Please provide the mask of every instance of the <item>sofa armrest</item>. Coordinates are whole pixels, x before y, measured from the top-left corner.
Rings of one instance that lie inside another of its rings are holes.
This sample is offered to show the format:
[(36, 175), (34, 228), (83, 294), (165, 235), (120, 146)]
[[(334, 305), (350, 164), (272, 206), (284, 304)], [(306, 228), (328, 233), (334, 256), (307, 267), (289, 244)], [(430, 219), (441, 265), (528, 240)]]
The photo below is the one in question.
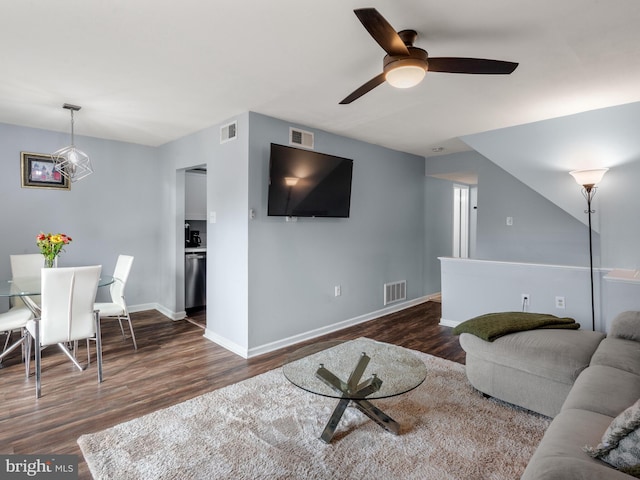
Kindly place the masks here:
[(640, 342), (640, 311), (626, 311), (617, 315), (613, 321), (609, 332), (609, 336), (619, 338)]

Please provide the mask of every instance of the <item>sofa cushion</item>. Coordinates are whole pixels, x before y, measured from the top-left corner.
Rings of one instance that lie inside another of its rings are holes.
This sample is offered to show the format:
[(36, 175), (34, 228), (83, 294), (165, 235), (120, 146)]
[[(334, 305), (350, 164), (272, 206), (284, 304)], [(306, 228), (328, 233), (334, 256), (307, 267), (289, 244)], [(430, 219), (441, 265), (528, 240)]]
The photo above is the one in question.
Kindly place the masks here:
[(476, 357), (471, 353), (466, 354), (466, 371), (469, 382), (478, 390), (488, 395), (533, 411), (549, 417), (555, 417), (559, 412), (573, 384), (559, 381), (536, 375), (505, 365), (493, 363)]
[(640, 375), (640, 342), (617, 338), (608, 337), (601, 342), (591, 360), (591, 365), (604, 365), (616, 368)]
[(612, 417), (615, 417), (640, 398), (640, 376), (629, 372), (605, 365), (593, 365), (584, 370), (575, 382), (561, 409), (583, 409)]
[(619, 469), (628, 469), (634, 467), (640, 466), (640, 400), (638, 400), (614, 419), (605, 432), (600, 443), (595, 447), (586, 446), (585, 449), (592, 457), (601, 459)]
[(609, 336), (640, 342), (640, 311), (627, 311), (619, 314), (613, 321), (609, 332)]
[(492, 342), (488, 342), (468, 333), (461, 334), (460, 343), (465, 352), (472, 352), (474, 356), (495, 364), (503, 365), (535, 375), (571, 385), (582, 371), (588, 366), (591, 358), (598, 345), (604, 337), (603, 333), (581, 330), (557, 330), (536, 330), (514, 333), (498, 338)]
[(597, 444), (605, 430), (612, 421), (611, 417), (583, 410), (563, 410), (553, 421), (545, 433), (544, 437), (526, 468), (521, 480), (565, 480), (570, 479), (593, 480), (604, 480), (627, 479), (630, 477), (616, 470), (609, 465), (589, 456), (582, 448), (586, 444)]

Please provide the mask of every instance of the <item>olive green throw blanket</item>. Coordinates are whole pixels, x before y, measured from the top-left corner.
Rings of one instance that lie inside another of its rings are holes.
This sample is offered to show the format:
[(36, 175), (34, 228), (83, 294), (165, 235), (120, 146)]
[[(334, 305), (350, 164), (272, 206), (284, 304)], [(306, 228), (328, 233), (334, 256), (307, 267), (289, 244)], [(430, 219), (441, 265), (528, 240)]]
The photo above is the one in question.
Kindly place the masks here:
[(561, 318), (548, 314), (544, 314), (524, 312), (501, 312), (487, 314), (476, 317), (462, 323), (454, 328), (453, 333), (457, 335), (464, 333), (469, 333), (477, 336), (487, 341), (492, 341), (502, 336), (512, 333), (529, 330), (542, 328), (563, 329), (579, 329), (581, 325), (570, 318)]

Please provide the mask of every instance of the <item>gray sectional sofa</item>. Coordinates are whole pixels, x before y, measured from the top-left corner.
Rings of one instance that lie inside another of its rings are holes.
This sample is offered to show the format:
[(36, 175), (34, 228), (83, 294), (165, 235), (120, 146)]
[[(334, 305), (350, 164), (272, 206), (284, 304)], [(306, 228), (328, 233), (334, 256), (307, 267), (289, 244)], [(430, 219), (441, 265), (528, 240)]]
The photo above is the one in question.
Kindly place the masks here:
[(460, 334), (460, 343), (467, 354), (467, 375), (472, 385), (483, 393), (554, 418), (525, 471), (522, 480), (571, 480), (630, 479), (634, 477), (615, 469), (610, 465), (587, 454), (584, 449), (585, 444), (594, 447), (600, 443), (603, 435), (614, 419), (640, 399), (640, 312), (624, 312), (613, 321), (608, 337), (596, 332), (577, 330), (534, 330), (510, 334), (488, 342), (468, 333)]

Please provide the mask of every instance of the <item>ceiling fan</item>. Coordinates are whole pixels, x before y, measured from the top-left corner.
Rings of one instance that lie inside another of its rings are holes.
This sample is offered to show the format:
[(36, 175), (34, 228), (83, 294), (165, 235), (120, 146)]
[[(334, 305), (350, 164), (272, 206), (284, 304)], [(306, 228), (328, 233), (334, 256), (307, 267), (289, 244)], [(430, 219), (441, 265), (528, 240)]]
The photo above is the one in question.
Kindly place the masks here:
[(518, 63), (497, 60), (457, 57), (442, 57), (430, 58), (425, 50), (413, 46), (417, 36), (417, 32), (413, 30), (404, 30), (397, 32), (375, 8), (354, 9), (355, 14), (372, 37), (387, 53), (383, 60), (383, 72), (361, 86), (339, 103), (347, 105), (386, 81), (393, 86), (399, 88), (408, 88), (416, 85), (421, 82), (427, 71), (474, 74), (511, 74), (517, 67)]

